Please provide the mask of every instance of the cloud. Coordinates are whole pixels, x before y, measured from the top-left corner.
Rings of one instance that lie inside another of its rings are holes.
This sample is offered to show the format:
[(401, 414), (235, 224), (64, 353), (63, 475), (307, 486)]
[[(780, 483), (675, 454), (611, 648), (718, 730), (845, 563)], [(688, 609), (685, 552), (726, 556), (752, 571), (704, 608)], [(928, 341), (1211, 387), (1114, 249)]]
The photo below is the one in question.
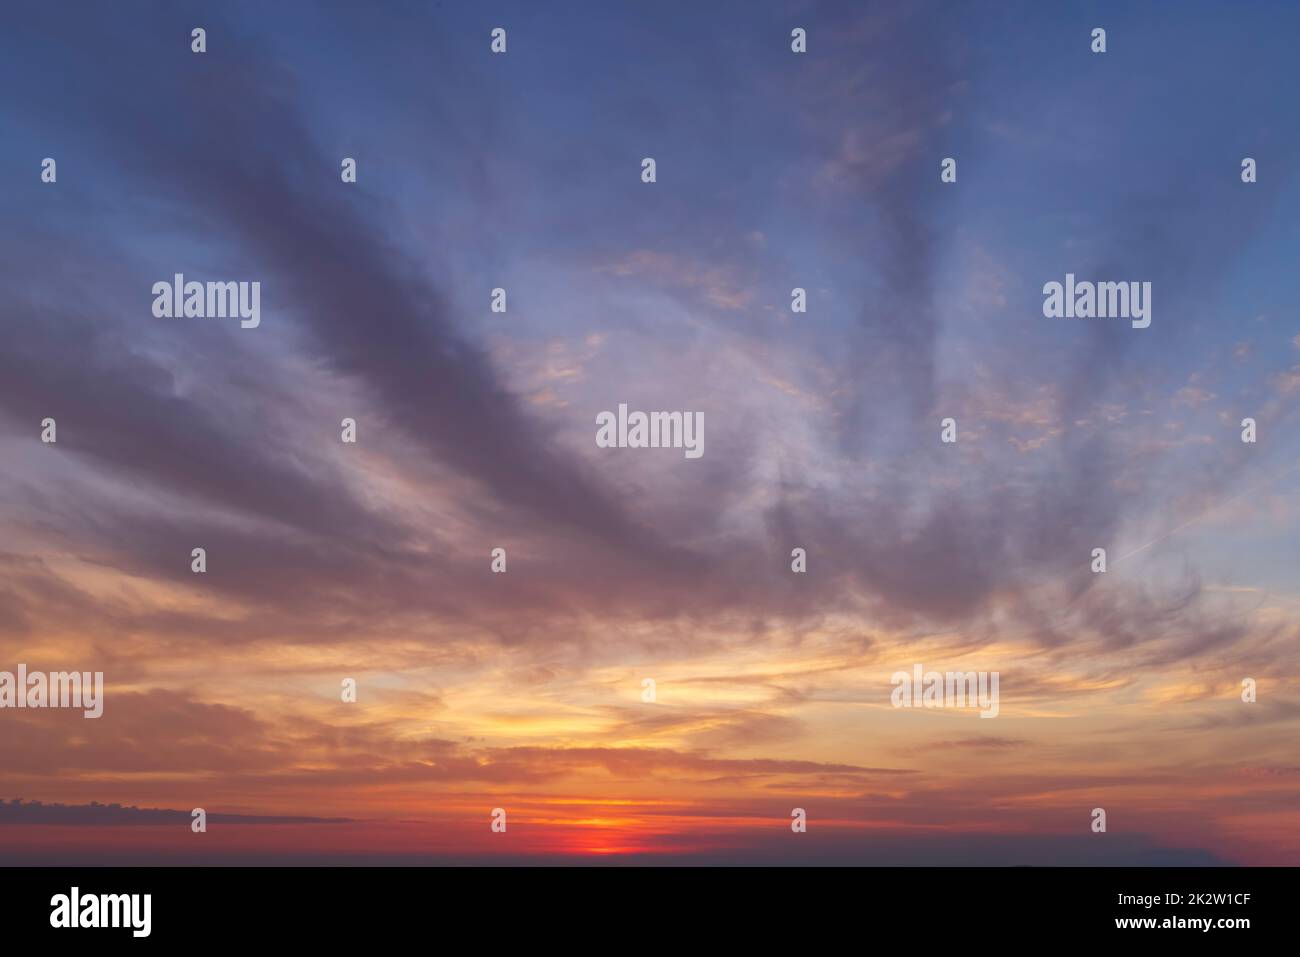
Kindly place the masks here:
[[(1300, 139), (1261, 106), (1225, 108), (1205, 85), (1284, 62), (1226, 42), (1216, 67), (1157, 57), (1137, 87), (1058, 68), (1059, 14), (1035, 9), (1016, 24), (939, 4), (881, 10), (831, 3), (804, 10), (814, 53), (787, 53), (785, 14), (736, 4), (698, 10), (689, 25), (630, 9), (529, 24), (535, 42), (496, 60), (463, 39), (478, 29), (464, 11), (227, 8), (209, 20), (210, 54), (189, 54), (185, 16), (23, 10), (1, 40), (0, 78), (32, 91), (8, 112), (8, 238), (0, 240), (7, 334), (0, 356), (0, 654), (12, 662), (103, 668), (110, 683), (104, 718), (6, 711), (0, 762), (28, 797), (182, 806), (206, 790), (233, 807), (281, 813), (318, 794), (331, 813), (390, 815), (437, 798), (479, 804), (513, 795), (628, 801), (679, 790), (681, 818), (768, 820), (790, 794), (810, 795), (853, 828), (980, 830), (1020, 815), (1043, 835), (1073, 833), (1073, 810), (1102, 787), (1125, 788), (1140, 810), (1176, 796), (1183, 835), (1228, 813), (1173, 771), (1153, 785), (1113, 754), (1144, 753), (1158, 723), (1163, 754), (1203, 773), (1210, 753), (1241, 756), (1221, 770), (1282, 768), (1294, 713), (1286, 521), (1197, 523), (1295, 460), (1292, 357), (1244, 348), (1235, 315), (1285, 315), (1286, 286), (1240, 279), (1289, 273), (1269, 224), (1294, 212), (1286, 175), (1267, 176), (1248, 193), (1221, 164), (1144, 165), (1133, 156), (1212, 155), (1215, 143), (1260, 136), (1279, 175), (1294, 165)], [(1002, 669), (1006, 734), (963, 734), (956, 714), (900, 716), (887, 707), (888, 674), (901, 660)], [(627, 399), (704, 411), (709, 452), (700, 462), (594, 448), (593, 413)], [(1041, 283), (1071, 271), (1084, 278), (1153, 280), (1152, 329), (1041, 319)], [(262, 281), (263, 326), (152, 317), (150, 285), (174, 274)], [(1209, 860), (1151, 816), (1127, 860)], [(1244, 709), (1226, 691), (1250, 673), (1276, 689)], [(61, 157), (57, 190), (39, 183), (25, 164), (49, 151)], [(640, 707), (634, 692), (642, 673), (662, 676), (665, 707)], [(1262, 422), (1258, 448), (1237, 443), (1234, 423), (1249, 413)], [(1159, 123), (1132, 120), (1133, 95), (1163, 104)], [(988, 852), (969, 833), (934, 860)], [(489, 314), (486, 291), (508, 285), (510, 313)], [(338, 181), (340, 156), (360, 156), (360, 183)], [(337, 701), (342, 676), (361, 679), (357, 707)], [(809, 858), (871, 855), (869, 838)], [(653, 152), (661, 181), (641, 185), (637, 162)], [(338, 442), (342, 416), (360, 420), (358, 446)], [(1021, 116), (1046, 118), (1032, 135), (1003, 135)], [(939, 183), (939, 159), (959, 158), (959, 184)], [(509, 549), (508, 575), (487, 571), (494, 546)], [(1005, 860), (1036, 859), (1029, 842), (1008, 841)], [(809, 289), (809, 313), (788, 311), (793, 286)], [(59, 443), (39, 443), (43, 417), (58, 419)], [(945, 416), (958, 420), (958, 444), (937, 441)], [(1112, 556), (1105, 576), (1088, 568), (1093, 547)], [(206, 574), (190, 573), (190, 548), (208, 550)], [(807, 549), (808, 573), (790, 572), (791, 548)], [(1063, 839), (1050, 845), (1081, 860), (1095, 853)], [(756, 824), (736, 846), (770, 847)], [(676, 851), (687, 838), (673, 833), (646, 838)]]
[[(181, 825), (188, 828), (192, 821), (191, 811), (152, 808), (124, 807), (119, 804), (101, 804), (93, 801), (84, 805), (46, 804), (39, 801), (25, 802), (20, 799), (9, 801), (0, 799), (0, 826), (76, 825), (81, 826)], [(213, 813), (206, 816), (209, 824), (263, 824), (272, 825), (295, 824), (329, 824), (350, 823), (348, 818), (322, 818), (307, 816), (281, 816)]]

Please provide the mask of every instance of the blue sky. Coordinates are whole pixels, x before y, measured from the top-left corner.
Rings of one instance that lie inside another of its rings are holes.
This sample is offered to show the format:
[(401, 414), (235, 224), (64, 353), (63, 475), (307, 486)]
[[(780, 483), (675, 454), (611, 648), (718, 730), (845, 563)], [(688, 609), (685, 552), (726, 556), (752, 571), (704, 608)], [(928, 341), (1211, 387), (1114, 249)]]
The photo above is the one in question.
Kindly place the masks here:
[[(100, 664), (115, 678), (89, 770), (76, 768), (83, 730), (33, 723), (8, 743), (14, 797), (186, 807), (218, 773), (230, 813), (293, 814), (310, 780), (337, 816), (410, 815), (418, 779), (471, 815), (484, 779), (512, 784), (540, 809), (555, 792), (648, 801), (642, 780), (688, 778), (673, 839), (701, 851), (708, 841), (684, 823), (713, 810), (815, 791), (843, 828), (940, 822), (965, 833), (1010, 832), (1006, 809), (1033, 834), (1071, 834), (1071, 802), (1128, 801), (1146, 843), (1240, 860), (1298, 853), (1294, 757), (1298, 489), (1300, 129), (1295, 122), (1295, 4), (444, 3), (15, 5), (0, 46), (0, 205), (6, 350), (0, 355), (1, 653)], [(1009, 733), (901, 726), (887, 709), (888, 672), (942, 659), (1003, 670)], [(621, 404), (704, 413), (706, 455), (596, 448), (594, 416)], [(150, 287), (179, 272), (191, 279), (261, 281), (262, 324), (152, 317)], [(1043, 318), (1042, 286), (1065, 277), (1152, 282), (1152, 324)], [(647, 668), (684, 690), (671, 709), (647, 717), (635, 697)], [(376, 711), (338, 714), (333, 688), (346, 673), (364, 673)], [(1206, 782), (1227, 779), (1259, 802), (1239, 820)], [(1157, 734), (1173, 741), (1149, 790), (1137, 757)], [(1254, 712), (1231, 710), (1244, 674), (1272, 683)], [(213, 572), (197, 583), (186, 558), (195, 542), (210, 549)], [(252, 758), (235, 755), (212, 730), (232, 721)], [(948, 765), (942, 755), (963, 740), (985, 763)], [(494, 578), (486, 554), (507, 545), (512, 571)], [(342, 416), (360, 423), (355, 449), (337, 441)], [(789, 573), (791, 547), (808, 548), (810, 574)], [(38, 442), (44, 416), (58, 419), (58, 446)], [(1097, 545), (1113, 559), (1105, 577), (1087, 568)], [(957, 419), (959, 443), (939, 443), (942, 418)], [(508, 53), (489, 52), (490, 30), (508, 29)], [(879, 768), (900, 773), (879, 807)], [(357, 159), (358, 183), (340, 182), (341, 158)], [(1238, 441), (1245, 416), (1258, 420), (1259, 442)], [(808, 30), (808, 53), (790, 52), (792, 28)], [(207, 29), (207, 53), (189, 51), (192, 27)], [(794, 286), (808, 290), (808, 313), (790, 312)], [(640, 754), (650, 771), (631, 773), (619, 750)], [(58, 159), (57, 184), (38, 177), (45, 156)], [(944, 157), (958, 160), (957, 183), (939, 181)], [(488, 309), (496, 286), (509, 292), (506, 314)], [(1089, 51), (1095, 26), (1107, 29), (1107, 53)], [(1241, 183), (1245, 156), (1258, 161), (1259, 182)], [(640, 181), (642, 158), (656, 158), (657, 183)], [(344, 780), (344, 766), (367, 768), (367, 786)]]

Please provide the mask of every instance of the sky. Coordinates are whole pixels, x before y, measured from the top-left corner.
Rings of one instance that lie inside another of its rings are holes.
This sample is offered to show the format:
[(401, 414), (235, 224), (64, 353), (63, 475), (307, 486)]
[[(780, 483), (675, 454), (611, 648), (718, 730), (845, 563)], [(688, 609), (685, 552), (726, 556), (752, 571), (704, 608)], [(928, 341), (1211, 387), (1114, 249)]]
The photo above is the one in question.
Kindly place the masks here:
[[(1300, 511), (1300, 152), (1296, 4), (1000, 4), (751, 2), (11, 4), (0, 45), (0, 670), (103, 671), (105, 712), (0, 709), (0, 863), (1300, 864)], [(1043, 316), (1044, 283), (1081, 280), (1151, 282), (1151, 324)], [(597, 447), (595, 417), (619, 406), (702, 414), (706, 451)], [(260, 282), (261, 321), (153, 315), (153, 283), (186, 279)], [(1000, 710), (894, 707), (892, 675), (914, 668), (999, 674)]]

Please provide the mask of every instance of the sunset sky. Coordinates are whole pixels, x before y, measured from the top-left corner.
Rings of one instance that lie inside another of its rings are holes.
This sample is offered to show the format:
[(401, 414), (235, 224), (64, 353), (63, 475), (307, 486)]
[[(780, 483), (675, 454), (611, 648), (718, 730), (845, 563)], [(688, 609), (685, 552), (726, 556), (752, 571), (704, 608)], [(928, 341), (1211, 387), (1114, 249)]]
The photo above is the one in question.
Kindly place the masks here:
[[(0, 669), (104, 671), (104, 717), (63, 710), (0, 710), (0, 863), (224, 863), (1300, 864), (1300, 140), (1296, 3), (1158, 4), (697, 2), (6, 4), (0, 67)], [(1152, 323), (1044, 318), (1042, 286), (1065, 278), (1152, 282)], [(596, 448), (596, 414), (619, 407), (702, 412), (706, 451)], [(261, 323), (153, 316), (151, 286), (186, 279), (261, 282)], [(1000, 710), (893, 708), (891, 674), (924, 669), (1000, 672)], [(940, 183), (942, 158), (957, 158), (958, 182)], [(509, 32), (504, 56), (488, 49), (494, 26)], [(808, 53), (790, 52), (792, 28), (807, 29)], [(791, 313), (791, 288), (807, 289), (808, 312)], [(1241, 182), (1242, 157), (1258, 161), (1258, 183)], [(508, 312), (489, 310), (492, 288), (508, 290)], [(957, 444), (939, 442), (943, 418), (957, 420)], [(342, 418), (357, 420), (357, 444), (340, 442)], [(792, 548), (807, 549), (807, 574), (791, 572)], [(207, 573), (191, 573), (192, 548), (207, 549)], [(791, 809), (807, 810), (808, 833), (791, 832)], [(57, 159), (57, 183), (40, 181), (42, 158)], [(357, 183), (340, 181), (342, 158), (357, 159)], [(1242, 418), (1257, 420), (1257, 443), (1240, 441)], [(208, 52), (191, 53), (190, 29), (202, 26)], [(1088, 48), (1096, 26), (1109, 34), (1105, 55)], [(1089, 569), (1094, 547), (1110, 556), (1105, 575)], [(656, 158), (657, 182), (641, 182), (642, 158)]]

